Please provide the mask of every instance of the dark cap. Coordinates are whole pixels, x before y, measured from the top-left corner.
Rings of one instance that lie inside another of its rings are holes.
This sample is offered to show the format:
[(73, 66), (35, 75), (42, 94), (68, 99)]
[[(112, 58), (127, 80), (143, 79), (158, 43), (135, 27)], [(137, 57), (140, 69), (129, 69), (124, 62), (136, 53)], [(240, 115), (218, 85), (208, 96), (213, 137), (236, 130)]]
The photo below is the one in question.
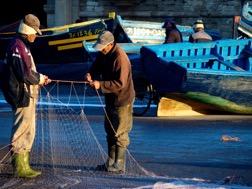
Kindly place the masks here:
[(108, 31), (104, 31), (100, 33), (98, 37), (97, 42), (93, 45), (93, 49), (94, 48), (98, 51), (99, 51), (103, 50), (106, 46), (114, 42), (114, 37), (112, 33)]
[(175, 21), (171, 18), (166, 18), (164, 23), (162, 27), (162, 28), (166, 28), (168, 23), (172, 24), (173, 26), (175, 23)]
[(32, 14), (28, 14), (24, 17), (23, 21), (25, 24), (31, 27), (40, 35), (42, 35), (42, 34), (39, 28), (40, 27), (40, 23), (39, 19), (34, 15)]

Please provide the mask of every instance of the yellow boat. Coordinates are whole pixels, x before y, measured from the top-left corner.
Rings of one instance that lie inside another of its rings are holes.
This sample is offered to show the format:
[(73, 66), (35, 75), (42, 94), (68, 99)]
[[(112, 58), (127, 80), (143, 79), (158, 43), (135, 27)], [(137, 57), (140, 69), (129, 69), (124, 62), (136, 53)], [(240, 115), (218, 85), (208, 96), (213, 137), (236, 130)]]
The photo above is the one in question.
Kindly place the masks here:
[[(109, 17), (105, 19), (96, 19), (88, 21), (66, 25), (57, 27), (42, 29), (42, 36), (38, 36), (31, 48), (34, 58), (37, 64), (54, 64), (85, 62), (88, 57), (87, 53), (83, 49), (83, 40), (91, 42), (96, 40), (100, 32), (104, 30), (113, 30), (114, 19), (111, 17)], [(15, 34), (15, 32), (0, 32), (0, 51), (1, 49), (0, 59), (4, 59), (5, 52), (8, 44)], [(17, 21), (16, 28), (18, 25)]]

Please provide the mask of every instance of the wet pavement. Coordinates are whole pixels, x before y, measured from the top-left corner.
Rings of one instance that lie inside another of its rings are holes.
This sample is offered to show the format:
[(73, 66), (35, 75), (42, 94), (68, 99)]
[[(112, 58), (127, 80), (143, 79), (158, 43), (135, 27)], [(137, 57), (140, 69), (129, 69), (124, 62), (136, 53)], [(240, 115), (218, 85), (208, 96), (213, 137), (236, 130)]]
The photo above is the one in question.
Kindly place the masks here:
[[(139, 164), (148, 170), (162, 176), (166, 176), (178, 178), (200, 178), (214, 182), (223, 182), (225, 178), (240, 179), (242, 183), (252, 186), (252, 116), (224, 115), (214, 115), (190, 117), (171, 117), (161, 118), (155, 117), (155, 112), (156, 108), (154, 104), (150, 111), (143, 117), (134, 117), (134, 125), (130, 135), (131, 143), (129, 147), (129, 151)], [(103, 110), (101, 105), (99, 105), (99, 99), (92, 97), (88, 97), (85, 102), (86, 103), (85, 112), (94, 133), (102, 146), (106, 149), (105, 134), (103, 127)], [(9, 139), (11, 127), (11, 114), (10, 107), (4, 102), (3, 98), (0, 98), (0, 123), (1, 127), (0, 138), (0, 146), (7, 144)], [(237, 140), (222, 141), (223, 136), (236, 137)]]

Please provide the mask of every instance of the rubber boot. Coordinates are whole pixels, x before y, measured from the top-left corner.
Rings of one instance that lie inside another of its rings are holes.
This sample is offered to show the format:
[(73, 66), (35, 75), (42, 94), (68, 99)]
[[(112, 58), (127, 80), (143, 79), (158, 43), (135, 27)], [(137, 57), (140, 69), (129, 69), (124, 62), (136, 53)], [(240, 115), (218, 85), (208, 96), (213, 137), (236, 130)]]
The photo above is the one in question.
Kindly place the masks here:
[(34, 178), (40, 175), (42, 173), (38, 171), (35, 171), (31, 169), (28, 160), (29, 162), (29, 153), (25, 153), (19, 154), (15, 153), (13, 156), (13, 160), (14, 172), (15, 176), (23, 178)]
[(28, 171), (29, 172), (33, 174), (38, 176), (41, 175), (41, 171), (33, 170), (30, 166), (30, 152), (26, 152), (25, 155), (25, 159), (24, 157), (25, 161), (26, 168)]
[(106, 163), (107, 168), (108, 167), (113, 165), (115, 161), (116, 147), (116, 145), (112, 145), (114, 146), (111, 146), (107, 149), (109, 149), (108, 152), (108, 159)]
[(123, 173), (125, 172), (126, 162), (126, 148), (121, 147), (117, 146), (116, 151), (116, 160), (112, 166), (108, 167), (108, 171), (110, 172), (117, 173)]
[(108, 158), (106, 162), (107, 163), (101, 164), (103, 165), (98, 165), (96, 168), (96, 170), (107, 171), (108, 171), (108, 167), (112, 166), (114, 164), (115, 160), (115, 156), (116, 146), (114, 145), (112, 146), (108, 146)]

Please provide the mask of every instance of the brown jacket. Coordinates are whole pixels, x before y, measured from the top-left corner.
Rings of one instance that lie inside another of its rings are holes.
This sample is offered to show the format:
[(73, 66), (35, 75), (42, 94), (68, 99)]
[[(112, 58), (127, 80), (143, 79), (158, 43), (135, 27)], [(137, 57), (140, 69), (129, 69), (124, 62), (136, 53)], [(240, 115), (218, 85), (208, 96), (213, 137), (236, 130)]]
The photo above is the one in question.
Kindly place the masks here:
[(92, 65), (89, 72), (94, 80), (100, 80), (101, 85), (101, 89), (105, 96), (105, 100), (106, 106), (110, 105), (119, 106), (123, 106), (132, 103), (135, 96), (134, 86), (133, 84), (132, 75), (131, 64), (126, 53), (119, 46), (115, 44), (114, 46), (108, 54), (104, 55), (101, 53), (99, 53), (95, 61)]
[(165, 43), (174, 43), (181, 42), (183, 41), (181, 33), (176, 29), (171, 29), (173, 30), (168, 31), (170, 30), (166, 30), (166, 36), (164, 44)]

